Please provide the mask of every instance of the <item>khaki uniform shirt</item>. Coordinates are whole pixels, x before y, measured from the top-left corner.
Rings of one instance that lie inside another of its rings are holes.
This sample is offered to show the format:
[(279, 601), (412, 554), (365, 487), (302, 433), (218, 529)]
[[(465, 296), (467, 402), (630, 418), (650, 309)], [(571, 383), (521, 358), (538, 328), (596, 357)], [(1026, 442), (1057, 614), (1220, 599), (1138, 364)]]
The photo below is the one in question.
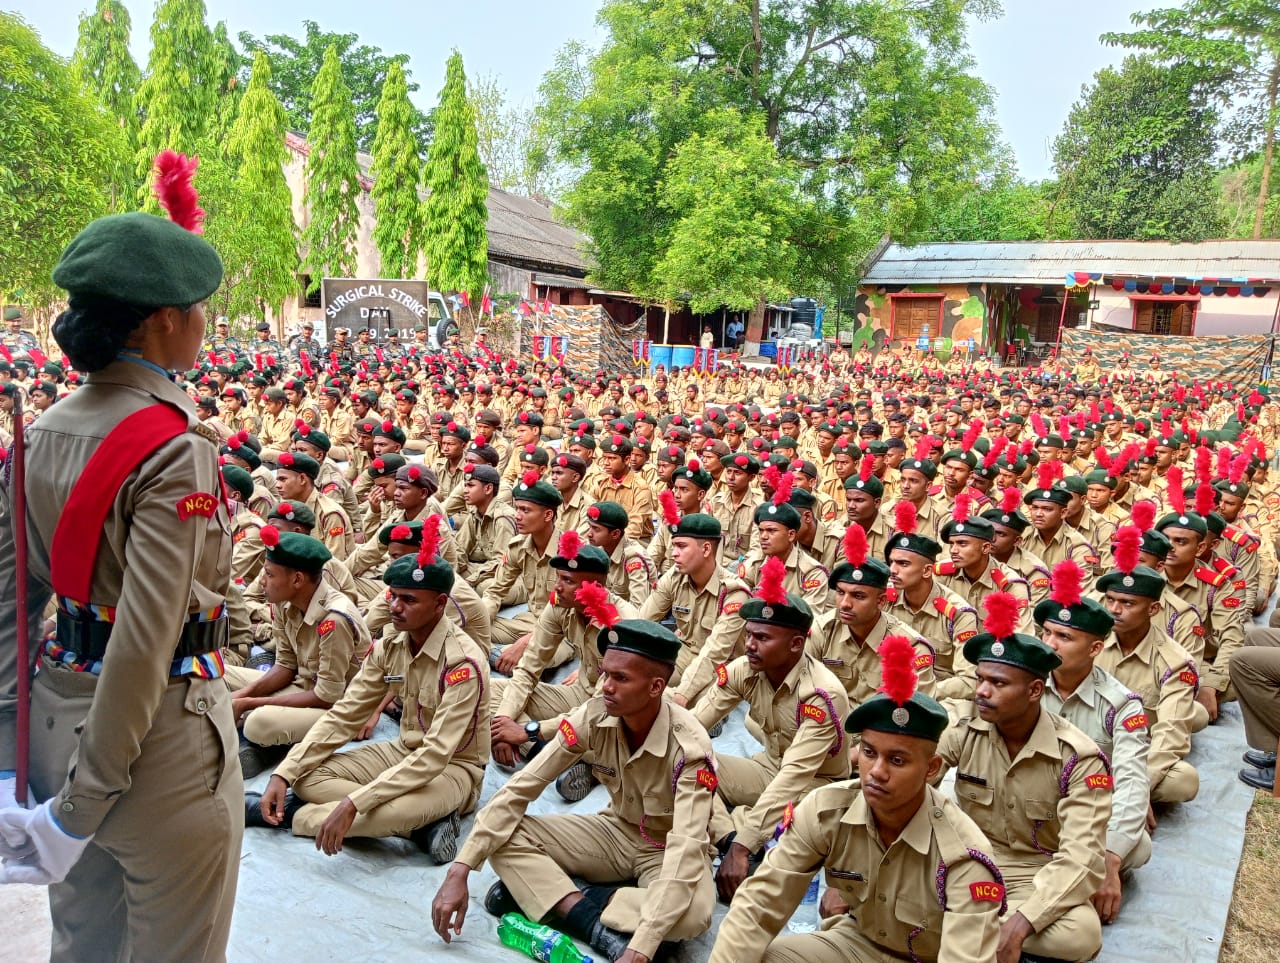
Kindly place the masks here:
[(596, 501), (612, 501), (622, 506), (628, 512), (629, 522), (626, 533), (628, 537), (646, 542), (652, 536), (654, 527), (654, 515), (657, 504), (651, 488), (635, 473), (630, 471), (619, 481), (607, 475), (602, 476), (595, 493)]
[(438, 491), (448, 494), (464, 481), (466, 476), (463, 470), (465, 466), (465, 459), (460, 459), (456, 467), (451, 468), (447, 459), (442, 457), (434, 461), (433, 468), (439, 481)]
[(982, 720), (969, 705), (958, 723), (944, 733), (938, 748), (946, 767), (956, 768), (955, 793), (961, 808), (970, 816), (991, 842), (994, 860), (1007, 876), (1016, 869), (1035, 868), (1034, 888), (1029, 898), (1015, 907), (1038, 933), (1072, 907), (1084, 904), (1100, 886), (1105, 874), (1106, 831), (1112, 808), (1112, 777), (1094, 741), (1063, 718), (1043, 710), (1027, 743), (1012, 761), (1004, 741), (993, 725)]
[(495, 499), (482, 516), (474, 507), (468, 506), (462, 516), (462, 522), (457, 531), (458, 572), (474, 586), (493, 574), (509, 544), (516, 539), (515, 516), (513, 507), (508, 504), (499, 504)]
[(276, 648), (275, 664), (295, 672), (294, 683), (304, 690), (314, 691), (316, 697), (331, 705), (341, 698), (349, 680), (354, 676), (370, 643), (370, 637), (358, 610), (352, 601), (322, 579), (304, 613), (290, 604), (275, 606), (272, 635)]
[(830, 572), (843, 558), (842, 542), (847, 527), (842, 523), (818, 521), (812, 545), (808, 546), (797, 543), (802, 551)]
[(584, 483), (580, 483), (574, 494), (563, 502), (557, 514), (557, 523), (563, 531), (578, 531), (585, 539), (588, 529), (588, 522), (585, 510), (595, 503), (589, 496)]
[(259, 532), (266, 523), (261, 516), (247, 508), (243, 508), (232, 517), (233, 528), (232, 579), (242, 586), (253, 581), (261, 571), (265, 554), (265, 545), (261, 540)]
[(507, 596), (518, 583), (522, 584), (530, 613), (537, 617), (547, 603), (555, 581), (555, 570), (550, 567), (550, 560), (555, 557), (561, 530), (555, 527), (542, 553), (537, 550), (532, 536), (514, 536), (501, 557), (495, 578), (485, 587), (483, 598), (491, 617), (497, 614)]
[(753, 853), (766, 844), (788, 805), (822, 784), (849, 777), (850, 763), (842, 724), (849, 711), (848, 698), (837, 677), (815, 659), (805, 653), (776, 689), (765, 674), (751, 669), (745, 655), (717, 668), (716, 683), (702, 696), (693, 712), (704, 727), (711, 728), (743, 700), (749, 704), (748, 714), (763, 733), (764, 752), (754, 758), (773, 772), (773, 779), (752, 805), (737, 805), (731, 814), (737, 841)]
[(354, 414), (347, 408), (340, 406), (332, 412), (322, 411), (321, 416), (321, 429), (331, 440), (336, 445), (346, 446), (353, 443), (355, 438), (354, 426), (355, 422)]
[(1147, 717), (1150, 747), (1146, 756), (1150, 787), (1154, 790), (1168, 773), (1171, 767), (1189, 754), (1196, 693), (1200, 679), (1191, 657), (1156, 624), (1152, 624), (1145, 638), (1126, 656), (1114, 633), (1109, 635), (1095, 664), (1112, 675), (1130, 692), (1140, 696)]
[(742, 653), (744, 622), (740, 614), (741, 606), (750, 599), (750, 590), (746, 583), (719, 566), (700, 591), (690, 579), (673, 567), (659, 579), (654, 590), (641, 607), (640, 618), (646, 621), (661, 621), (670, 612), (676, 623), (676, 633), (684, 644), (677, 660), (677, 668), (681, 673), (680, 681), (673, 691), (687, 699), (690, 706), (715, 678), (716, 667), (729, 662)]
[(294, 746), (275, 772), (290, 783), (314, 770), (354, 737), (378, 707), (390, 687), (403, 703), (399, 731), (393, 743), (404, 759), (348, 795), (358, 812), (365, 813), (406, 793), (424, 788), (450, 764), (459, 765), (472, 779), (476, 799), (490, 753), (489, 670), (486, 653), (447, 619), (441, 619), (415, 656), (408, 632), (375, 642), (343, 697), (314, 725), (300, 744)]
[(712, 494), (707, 498), (706, 511), (720, 521), (722, 528), (722, 562), (733, 568), (749, 551), (754, 528), (753, 515), (761, 500), (759, 493), (750, 490), (745, 494), (741, 503), (735, 506), (732, 493), (727, 488), (723, 492)]
[(645, 740), (637, 751), (630, 750), (620, 719), (607, 716), (602, 699), (596, 696), (561, 720), (557, 734), (529, 764), (512, 776), (476, 817), (474, 826), (456, 860), (476, 870), (513, 835), (528, 806), (557, 776), (579, 761), (591, 763), (593, 776), (604, 785), (611, 799), (608, 808), (596, 818), (608, 820), (634, 834), (637, 847), (664, 847), (662, 871), (645, 886), (641, 920), (628, 946), (651, 958), (670, 929), (687, 912), (698, 884), (710, 871), (709, 823), (716, 780), (711, 745), (705, 732), (688, 711), (665, 700)]
[(1081, 535), (1064, 522), (1049, 540), (1045, 541), (1036, 529), (1029, 527), (1022, 537), (1028, 551), (1042, 559), (1051, 570), (1061, 561), (1070, 558), (1080, 566), (1086, 575), (1086, 584), (1092, 581), (1089, 575), (1095, 571), (1098, 558), (1093, 546)]
[(333, 463), (326, 459), (321, 465), (315, 484), (320, 493), (339, 504), (350, 520), (355, 521), (360, 518), (360, 506), (353, 488)]
[(345, 560), (355, 547), (355, 535), (351, 519), (337, 502), (313, 489), (311, 496), (307, 499), (306, 504), (315, 513), (316, 523), (313, 534), (322, 541), (334, 557)]
[(1016, 631), (1035, 636), (1030, 599), (1030, 588), (1026, 581), (1002, 566), (993, 558), (988, 558), (987, 566), (979, 577), (972, 580), (950, 561), (937, 563), (934, 568), (935, 577), (948, 589), (968, 603), (976, 611), (981, 611), (986, 596), (997, 591), (1005, 592), (1014, 596), (1021, 606)]
[(642, 605), (652, 591), (657, 579), (655, 571), (643, 547), (624, 535), (611, 556), (609, 569), (606, 579), (606, 585), (610, 592), (638, 607)]
[(1008, 560), (999, 563), (1009, 572), (1023, 579), (1027, 584), (1030, 595), (1030, 606), (1033, 611), (1035, 606), (1048, 597), (1051, 587), (1051, 575), (1048, 565), (1041, 559), (1026, 549), (1025, 545), (1015, 545)]
[(935, 684), (933, 647), (925, 638), (897, 619), (882, 612), (875, 626), (864, 640), (857, 639), (849, 626), (840, 621), (836, 612), (830, 611), (817, 620), (806, 642), (806, 652), (817, 659), (839, 679), (847, 694), (851, 705), (860, 705), (879, 690), (882, 680), (878, 647), (887, 635), (902, 635), (911, 640), (916, 652), (914, 667), (918, 677), (917, 690), (932, 696)]
[(273, 449), (279, 451), (289, 450), (295, 428), (294, 416), (287, 405), (282, 408), (279, 414), (272, 414), (264, 408), (261, 420), (261, 429), (259, 433), (259, 440), (263, 449)]
[(719, 929), (709, 963), (756, 963), (798, 905), (814, 872), (824, 867), (827, 887), (837, 890), (849, 907), (848, 918), (863, 936), (891, 959), (945, 960), (949, 963), (988, 963), (995, 958), (1005, 889), (988, 855), (990, 845), (978, 826), (953, 802), (929, 786), (924, 801), (896, 840), (886, 848), (856, 780), (817, 788), (795, 807), (794, 819), (754, 875), (739, 889)]
[[(783, 582), (787, 592), (802, 598), (807, 602), (816, 614), (830, 609), (828, 581), (831, 571), (800, 549), (798, 545), (793, 547), (784, 561), (786, 570)], [(754, 588), (758, 583), (766, 557), (758, 550), (752, 550), (737, 566), (735, 575)]]
[(976, 683), (975, 667), (964, 658), (962, 651), (964, 644), (978, 632), (978, 619), (976, 610), (961, 598), (943, 586), (935, 578), (932, 592), (918, 611), (912, 610), (903, 593), (899, 593), (887, 611), (930, 642), (935, 652), (934, 672), (939, 682), (934, 694), (936, 698), (971, 699)]
[(1241, 604), (1240, 596), (1235, 594), (1230, 578), (1198, 563), (1194, 570), (1182, 581), (1176, 584), (1170, 579), (1165, 592), (1174, 594), (1195, 608), (1201, 618), (1205, 632), (1204, 658), (1201, 663), (1201, 683), (1215, 689), (1219, 693), (1225, 693), (1230, 683), (1228, 669), (1231, 656), (1244, 642), (1243, 630), (1237, 612)]
[(1144, 835), (1150, 788), (1148, 775), (1149, 721), (1140, 697), (1096, 664), (1091, 671), (1073, 692), (1063, 699), (1052, 675), (1047, 681), (1042, 703), (1045, 709), (1066, 719), (1094, 740), (1110, 761), (1114, 783), (1112, 810), (1106, 837), (1106, 849), (1125, 860)]

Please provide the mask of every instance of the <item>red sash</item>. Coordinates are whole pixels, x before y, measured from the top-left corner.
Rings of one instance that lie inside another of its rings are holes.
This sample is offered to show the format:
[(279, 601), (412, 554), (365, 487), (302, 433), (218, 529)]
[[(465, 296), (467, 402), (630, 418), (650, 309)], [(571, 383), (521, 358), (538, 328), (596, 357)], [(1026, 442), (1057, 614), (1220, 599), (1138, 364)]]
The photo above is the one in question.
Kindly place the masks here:
[(52, 540), (50, 561), (52, 586), (55, 593), (83, 603), (90, 603), (91, 582), (106, 518), (123, 483), (157, 449), (185, 432), (188, 424), (187, 416), (168, 404), (157, 403), (133, 413), (111, 430), (90, 458), (62, 510)]

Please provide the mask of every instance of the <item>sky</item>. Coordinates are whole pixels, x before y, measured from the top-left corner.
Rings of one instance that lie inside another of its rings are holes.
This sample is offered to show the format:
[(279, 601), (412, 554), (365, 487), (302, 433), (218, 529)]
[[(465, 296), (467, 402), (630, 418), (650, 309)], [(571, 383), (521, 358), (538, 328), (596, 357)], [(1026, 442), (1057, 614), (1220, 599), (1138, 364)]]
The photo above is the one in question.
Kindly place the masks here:
[[(423, 109), (431, 106), (443, 81), (446, 60), (454, 47), (461, 51), (469, 75), (496, 75), (514, 105), (532, 106), (540, 79), (552, 63), (555, 51), (570, 38), (596, 46), (603, 39), (594, 22), (599, 0), (418, 0), (414, 4), (376, 0), (359, 3), (319, 0), (206, 0), (211, 24), (224, 19), (233, 38), (244, 30), (256, 36), (278, 33), (302, 36), (302, 20), (311, 18), (328, 31), (357, 33), (363, 41), (391, 53), (409, 53), (411, 74), (421, 87), (415, 97)], [(1051, 146), (1070, 109), (1096, 70), (1123, 59), (1123, 51), (1103, 46), (1097, 38), (1105, 31), (1127, 29), (1132, 12), (1177, 4), (1160, 0), (1004, 0), (1005, 15), (997, 21), (975, 25), (970, 36), (978, 74), (995, 89), (997, 119), (1022, 176), (1035, 181), (1052, 175)], [(0, 4), (24, 17), (54, 52), (69, 56), (74, 48), (79, 15), (93, 7), (93, 0), (0, 0)], [(149, 48), (148, 31), (154, 6), (151, 0), (125, 0), (133, 21), (135, 58), (144, 66)]]

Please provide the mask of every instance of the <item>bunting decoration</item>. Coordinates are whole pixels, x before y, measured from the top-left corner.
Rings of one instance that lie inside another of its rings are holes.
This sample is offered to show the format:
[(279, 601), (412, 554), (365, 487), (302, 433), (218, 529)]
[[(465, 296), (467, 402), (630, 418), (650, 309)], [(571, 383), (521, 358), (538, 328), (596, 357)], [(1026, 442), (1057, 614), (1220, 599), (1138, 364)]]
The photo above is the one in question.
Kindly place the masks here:
[(1066, 274), (1064, 286), (1075, 291), (1094, 285), (1109, 285), (1113, 290), (1146, 295), (1258, 297), (1266, 297), (1274, 285), (1280, 284), (1280, 280), (1263, 278), (1185, 277), (1143, 277), (1077, 271)]

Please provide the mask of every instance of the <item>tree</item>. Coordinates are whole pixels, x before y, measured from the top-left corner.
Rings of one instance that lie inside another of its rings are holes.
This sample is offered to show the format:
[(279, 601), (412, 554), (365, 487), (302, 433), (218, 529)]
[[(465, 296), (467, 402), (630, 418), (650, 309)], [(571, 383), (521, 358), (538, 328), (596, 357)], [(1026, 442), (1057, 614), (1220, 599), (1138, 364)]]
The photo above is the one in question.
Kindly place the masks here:
[[(435, 114), (435, 135), (429, 150), (425, 173), (426, 198), (423, 204), (423, 223), (429, 278), (440, 290), (464, 292), (476, 303), (487, 280), (487, 210), (488, 178), (478, 152), (475, 113), (468, 96), (462, 56), (455, 50), (447, 62), (446, 79)], [(475, 324), (472, 312), (464, 307), (458, 318), (463, 339), (470, 339)]]
[(67, 63), (43, 46), (35, 32), (16, 15), (0, 12), (0, 123), (5, 145), (0, 152), (0, 224), (0, 281), (4, 294), (31, 304), (48, 303), (58, 295), (49, 277), (64, 247), (89, 221), (109, 211), (109, 187), (113, 173), (129, 153), (117, 120), (82, 86)]
[[(77, 44), (71, 63), (80, 83), (92, 92), (121, 127), (124, 142), (132, 149), (140, 123), (134, 100), (141, 81), (141, 73), (129, 50), (131, 23), (128, 11), (119, 0), (99, 0), (94, 12), (80, 17)], [(127, 206), (132, 206), (138, 185), (134, 170), (134, 157), (123, 157), (113, 174), (110, 189), (111, 210), (123, 210)]]
[(1102, 36), (1107, 43), (1148, 51), (1163, 63), (1180, 66), (1194, 73), (1199, 92), (1214, 98), (1221, 107), (1232, 109), (1236, 117), (1226, 130), (1242, 155), (1261, 151), (1262, 166), (1254, 210), (1253, 237), (1261, 237), (1270, 191), (1277, 128), (1280, 118), (1280, 8), (1274, 0), (1187, 0), (1181, 7), (1161, 9), (1133, 15), (1132, 22), (1141, 29), (1128, 33), (1109, 33)]
[(374, 242), (379, 252), (382, 276), (393, 278), (406, 278), (415, 274), (421, 242), (421, 210), (417, 187), (422, 173), (422, 162), (412, 130), (412, 106), (408, 99), (407, 86), (401, 64), (393, 62), (388, 70), (377, 112), (377, 134), (374, 140), (370, 173), (373, 180), (372, 195), (375, 213)]
[(1094, 83), (1072, 109), (1062, 134), (1055, 141), (1054, 154), (1064, 202), (1072, 213), (1078, 237), (1195, 240), (1221, 234), (1210, 162), (1216, 148), (1216, 115), (1201, 92), (1193, 68), (1162, 66), (1144, 58), (1128, 57), (1119, 70), (1108, 68), (1096, 73)]
[[(1256, 154), (1221, 170), (1215, 176), (1218, 210), (1223, 226), (1225, 237), (1238, 238), (1252, 237), (1256, 228), (1256, 207), (1262, 177), (1263, 157)], [(1280, 237), (1280, 194), (1272, 192), (1265, 204), (1262, 237)]]
[(923, 242), (993, 241), (1020, 241), (1057, 239), (1070, 235), (1071, 217), (1058, 206), (1058, 186), (1056, 182), (1028, 183), (1018, 178), (1011, 169), (1005, 168), (935, 209), (928, 225), (918, 239)]
[[(239, 33), (240, 44), (250, 53), (265, 52), (271, 62), (273, 91), (287, 112), (290, 126), (304, 135), (309, 135), (313, 120), (312, 84), (329, 49), (335, 47), (341, 62), (343, 78), (351, 93), (358, 148), (365, 151), (370, 150), (376, 133), (376, 110), (391, 63), (399, 64), (406, 77), (406, 89), (409, 94), (417, 92), (420, 85), (408, 79), (407, 55), (384, 56), (380, 48), (360, 43), (358, 34), (341, 34), (322, 31), (316, 22), (304, 20), (305, 38), (301, 40), (285, 35), (269, 35), (259, 40), (246, 32)], [(421, 152), (431, 137), (431, 119), (411, 104), (411, 127)]]
[[(805, 213), (792, 241), (798, 251), (792, 289), (815, 291), (835, 287), (886, 232), (908, 242), (928, 228), (932, 210), (965, 191), (992, 166), (995, 132), (989, 122), (991, 92), (973, 76), (965, 45), (965, 16), (988, 16), (998, 8), (986, 0), (825, 0), (801, 4), (778, 0), (612, 0), (598, 16), (609, 39), (585, 64), (565, 58), (544, 81), (540, 116), (558, 135), (558, 158), (580, 174), (565, 196), (568, 219), (592, 238), (599, 284), (645, 294), (658, 290), (657, 268), (673, 235), (674, 212), (651, 204), (681, 143), (694, 134), (705, 134), (718, 108), (731, 108), (758, 120), (787, 172), (795, 172)], [(765, 300), (753, 305), (746, 337), (749, 350), (760, 340)]]
[(308, 291), (318, 291), (322, 277), (343, 277), (355, 275), (356, 267), (356, 246), (359, 224), (358, 197), (361, 188), (350, 90), (343, 81), (337, 48), (330, 46), (312, 90), (313, 121), (308, 142), (304, 203), (308, 219), (302, 236), (306, 255), (306, 270), (311, 276)]
[(218, 312), (233, 317), (263, 318), (268, 307), (279, 316), (285, 299), (296, 292), (298, 259), (291, 193), (283, 172), (286, 161), (285, 113), (269, 88), (270, 65), (261, 52), (255, 58), (251, 78), (228, 136), (225, 157), (213, 162), (204, 159), (200, 170), (204, 204), (208, 210), (207, 237), (224, 258), (225, 280), (219, 294)]
[(204, 0), (160, 0), (151, 29), (152, 48), (146, 76), (138, 90), (135, 107), (143, 117), (138, 142), (135, 164), (136, 175), (143, 183), (139, 190), (140, 201), (148, 210), (159, 211), (151, 192), (148, 176), (156, 154), (167, 148), (191, 154), (200, 145), (216, 113), (221, 80), (218, 55), (213, 36), (206, 23)]
[(539, 123), (536, 110), (509, 105), (504, 91), (494, 75), (468, 81), (468, 95), (475, 112), (479, 154), (487, 172), (491, 184), (504, 190), (535, 198), (549, 198), (558, 187), (551, 159), (552, 142), (545, 125)]

